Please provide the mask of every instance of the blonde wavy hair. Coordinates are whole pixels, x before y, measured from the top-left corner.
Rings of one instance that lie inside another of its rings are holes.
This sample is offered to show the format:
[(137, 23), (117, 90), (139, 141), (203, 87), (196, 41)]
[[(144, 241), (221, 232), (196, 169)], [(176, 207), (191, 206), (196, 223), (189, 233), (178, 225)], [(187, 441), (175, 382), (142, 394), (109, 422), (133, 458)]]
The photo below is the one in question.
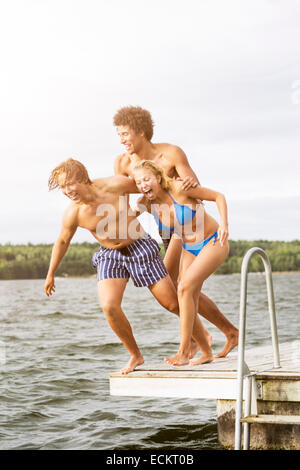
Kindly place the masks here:
[(69, 158), (56, 167), (51, 173), (50, 177), (48, 181), (48, 185), (49, 191), (59, 187), (58, 179), (61, 174), (65, 174), (66, 178), (66, 181), (74, 180), (78, 183), (93, 184), (89, 177), (88, 173), (84, 165), (80, 161)]
[(172, 181), (174, 181), (171, 178), (167, 176), (163, 168), (162, 168), (152, 161), (148, 160), (143, 160), (135, 164), (133, 168), (133, 172), (140, 169), (146, 169), (156, 176), (160, 175), (161, 179), (161, 180), (160, 184), (162, 188), (162, 189), (167, 190), (169, 189)]

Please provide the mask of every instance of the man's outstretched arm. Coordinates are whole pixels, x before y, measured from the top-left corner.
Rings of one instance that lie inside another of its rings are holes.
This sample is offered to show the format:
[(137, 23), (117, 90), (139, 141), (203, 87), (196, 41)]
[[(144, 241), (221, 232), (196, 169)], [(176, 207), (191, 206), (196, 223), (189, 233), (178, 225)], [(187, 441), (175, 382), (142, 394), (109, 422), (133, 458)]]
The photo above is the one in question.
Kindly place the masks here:
[(134, 180), (131, 178), (127, 176), (119, 175), (115, 175), (115, 176), (107, 178), (107, 189), (108, 189), (112, 192), (122, 194), (135, 194), (139, 193), (139, 191)]
[(49, 267), (48, 272), (44, 286), (44, 289), (47, 296), (52, 295), (52, 292), (55, 292), (55, 288), (54, 277), (56, 271), (59, 266), (61, 261), (66, 253), (72, 238), (75, 233), (78, 226), (76, 220), (76, 216), (74, 212), (68, 208), (65, 213), (63, 218), (61, 231), (53, 247)]

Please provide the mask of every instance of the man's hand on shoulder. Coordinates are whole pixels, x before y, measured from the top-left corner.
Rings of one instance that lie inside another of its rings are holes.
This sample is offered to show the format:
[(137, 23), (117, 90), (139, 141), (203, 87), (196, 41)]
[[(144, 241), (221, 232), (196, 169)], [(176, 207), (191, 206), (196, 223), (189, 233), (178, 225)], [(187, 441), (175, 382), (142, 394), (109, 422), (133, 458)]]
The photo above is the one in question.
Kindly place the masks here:
[(199, 185), (198, 181), (191, 177), (187, 176), (183, 178), (177, 178), (175, 179), (179, 182), (181, 182), (181, 189), (186, 190), (200, 186)]

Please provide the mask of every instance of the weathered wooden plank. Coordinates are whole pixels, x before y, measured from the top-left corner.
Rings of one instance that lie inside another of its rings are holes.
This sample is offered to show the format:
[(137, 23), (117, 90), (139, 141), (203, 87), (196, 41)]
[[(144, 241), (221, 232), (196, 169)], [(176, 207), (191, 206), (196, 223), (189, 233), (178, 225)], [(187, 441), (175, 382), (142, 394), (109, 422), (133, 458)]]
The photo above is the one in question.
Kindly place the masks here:
[(213, 399), (217, 397), (224, 399), (230, 399), (236, 395), (236, 379), (208, 378), (192, 378), (168, 376), (158, 377), (154, 376), (143, 378), (116, 377), (110, 381), (110, 391), (111, 395), (126, 396), (164, 397), (185, 398), (192, 398)]
[[(148, 365), (146, 364), (139, 367), (135, 372), (141, 370), (154, 370), (193, 371), (193, 372), (213, 370), (232, 371), (237, 371), (237, 353), (233, 353), (225, 358), (215, 359), (212, 363), (195, 366), (182, 366), (180, 367), (172, 366), (162, 361), (161, 363)], [(273, 370), (273, 358), (271, 346), (262, 346), (245, 351), (245, 361), (251, 370)], [(300, 341), (296, 341), (291, 343), (281, 343), (280, 346), (281, 370), (300, 371)]]
[(281, 376), (280, 381), (276, 376), (272, 375), (273, 376), (263, 376), (263, 380), (260, 381), (262, 389), (262, 400), (281, 402), (300, 402), (300, 378), (294, 378), (294, 380), (291, 380), (289, 375), (285, 376), (286, 377)]
[(253, 423), (262, 424), (272, 424), (293, 425), (300, 425), (300, 416), (280, 415), (251, 415), (249, 416), (241, 419), (241, 422), (253, 424)]

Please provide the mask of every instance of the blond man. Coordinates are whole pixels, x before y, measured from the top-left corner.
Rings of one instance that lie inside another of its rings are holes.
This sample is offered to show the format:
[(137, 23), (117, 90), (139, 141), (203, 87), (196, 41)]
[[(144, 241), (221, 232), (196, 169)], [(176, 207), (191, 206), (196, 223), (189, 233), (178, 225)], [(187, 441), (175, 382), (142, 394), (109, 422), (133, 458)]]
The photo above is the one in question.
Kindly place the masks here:
[[(127, 374), (143, 363), (144, 359), (136, 342), (130, 325), (121, 307), (122, 299), (127, 282), (130, 277), (136, 287), (147, 287), (162, 306), (173, 313), (179, 314), (179, 307), (175, 287), (161, 259), (159, 246), (155, 240), (145, 232), (139, 223), (135, 214), (131, 211), (127, 194), (139, 192), (133, 180), (124, 176), (116, 176), (91, 180), (86, 169), (82, 163), (73, 159), (68, 159), (60, 164), (53, 170), (49, 179), (49, 190), (59, 188), (65, 196), (71, 200), (63, 216), (61, 231), (53, 247), (49, 268), (44, 287), (47, 296), (51, 296), (55, 289), (55, 273), (63, 258), (78, 227), (87, 229), (100, 244), (99, 250), (93, 255), (92, 262), (97, 269), (98, 291), (100, 303), (109, 324), (129, 352), (131, 358), (121, 372)], [(205, 331), (199, 319), (196, 320), (193, 332), (193, 339), (199, 345), (207, 341)]]

